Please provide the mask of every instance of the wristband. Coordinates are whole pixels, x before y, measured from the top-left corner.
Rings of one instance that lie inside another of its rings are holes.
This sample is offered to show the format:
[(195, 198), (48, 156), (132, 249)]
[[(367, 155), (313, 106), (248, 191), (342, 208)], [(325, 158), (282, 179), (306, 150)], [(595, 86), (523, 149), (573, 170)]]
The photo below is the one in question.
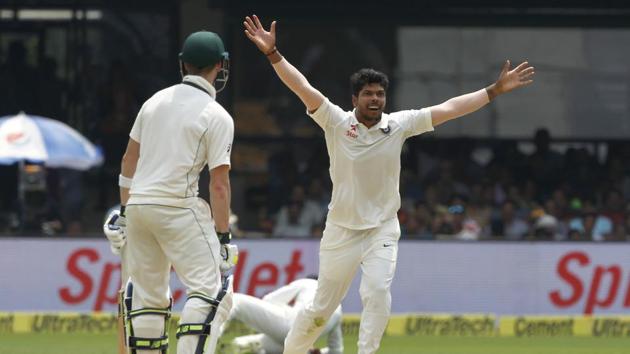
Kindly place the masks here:
[(219, 232), (217, 231), (216, 233), (221, 245), (225, 244), (229, 244), (231, 240), (231, 234), (228, 230), (228, 232)]
[(496, 87), (496, 84), (491, 84), (491, 85), (485, 88), (489, 101), (491, 101), (499, 95), (499, 93)]
[(126, 206), (125, 205), (121, 205), (120, 208), (120, 214), (118, 214), (122, 217), (125, 217)]
[(132, 184), (132, 178), (128, 178), (124, 176), (121, 174), (119, 174), (119, 185), (120, 187), (130, 189)]
[(268, 59), (272, 65), (277, 63), (283, 59), (283, 57), (277, 49), (275, 46), (274, 49), (268, 53), (266, 55)]

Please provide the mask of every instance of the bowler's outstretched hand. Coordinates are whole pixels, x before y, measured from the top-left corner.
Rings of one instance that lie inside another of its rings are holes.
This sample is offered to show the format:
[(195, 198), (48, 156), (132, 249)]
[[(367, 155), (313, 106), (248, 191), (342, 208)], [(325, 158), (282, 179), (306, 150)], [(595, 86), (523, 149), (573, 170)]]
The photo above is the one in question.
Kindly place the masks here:
[(276, 42), (276, 21), (271, 22), (270, 31), (266, 31), (263, 27), (260, 21), (256, 15), (252, 15), (252, 17), (246, 15), (245, 21), (243, 22), (245, 29), (245, 34), (258, 48), (262, 52), (266, 55), (271, 54), (275, 48)]
[(506, 60), (498, 79), (495, 84), (498, 94), (502, 94), (527, 85), (532, 84), (534, 73), (535, 75), (534, 67), (529, 65), (527, 61), (523, 62), (510, 71), (510, 61)]

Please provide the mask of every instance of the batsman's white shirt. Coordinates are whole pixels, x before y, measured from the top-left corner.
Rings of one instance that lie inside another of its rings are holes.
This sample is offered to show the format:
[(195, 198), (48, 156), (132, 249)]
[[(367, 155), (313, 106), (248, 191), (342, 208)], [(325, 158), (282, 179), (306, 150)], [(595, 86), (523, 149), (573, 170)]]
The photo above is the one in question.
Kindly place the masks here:
[(349, 229), (362, 230), (378, 227), (386, 221), (395, 217), (400, 207), (399, 183), (400, 175), (400, 156), (404, 141), (409, 137), (433, 130), (430, 111), (427, 107), (419, 110), (405, 110), (389, 114), (383, 113), (380, 123), (369, 129), (358, 121), (353, 111), (346, 111), (326, 99), (314, 113), (308, 113), (324, 131), (330, 162), (330, 174), (333, 186), (332, 196), (327, 221)]
[[(221, 289), (220, 258), (220, 247), (208, 203), (197, 196), (199, 174), (206, 162), (211, 170), (218, 166), (230, 164), (230, 153), (234, 129), (231, 117), (215, 100), (216, 90), (204, 79), (197, 76), (185, 76), (183, 84), (175, 85), (158, 92), (143, 104), (130, 134), (130, 138), (140, 143), (140, 154), (130, 191), (130, 198), (127, 204), (127, 220), (128, 242), (126, 248), (127, 263), (134, 288), (132, 299), (132, 309), (149, 308), (166, 308), (170, 302), (168, 295), (168, 284), (171, 265), (186, 288), (187, 294), (198, 293), (215, 298)], [(156, 315), (135, 316), (131, 322), (136, 336), (144, 338), (155, 338), (160, 336), (164, 327), (164, 318)], [(203, 323), (210, 310), (210, 303), (193, 297), (184, 306), (180, 319), (181, 323)], [(231, 292), (227, 293), (217, 308), (213, 323), (220, 326), (228, 314), (231, 303)], [(184, 336), (177, 343), (177, 351), (181, 353), (193, 353), (197, 345), (197, 336)], [(212, 332), (207, 341), (208, 352), (214, 353), (217, 335)], [(146, 352), (139, 349), (138, 354)]]
[(140, 157), (131, 187), (129, 204), (155, 204), (181, 206), (198, 195), (198, 178), (202, 168), (207, 163), (210, 170), (218, 166), (230, 164), (230, 155), (234, 132), (234, 127), (232, 119), (227, 111), (215, 101), (216, 89), (201, 77), (191, 75), (185, 77), (183, 81), (199, 86), (208, 92), (183, 84), (175, 85), (158, 92), (143, 105), (130, 132), (130, 137), (140, 143)]

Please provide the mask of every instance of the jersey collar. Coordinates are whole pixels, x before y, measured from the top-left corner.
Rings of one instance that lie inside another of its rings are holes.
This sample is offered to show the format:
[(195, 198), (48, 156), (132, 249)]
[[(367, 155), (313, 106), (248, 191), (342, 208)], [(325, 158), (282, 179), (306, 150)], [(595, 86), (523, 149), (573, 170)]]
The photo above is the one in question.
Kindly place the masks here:
[(197, 85), (201, 87), (214, 99), (216, 99), (216, 90), (213, 85), (212, 85), (206, 80), (203, 77), (195, 75), (186, 75), (183, 79), (184, 82), (189, 82)]
[(366, 129), (367, 130), (374, 130), (379, 129), (384, 130), (388, 133), (389, 119), (389, 115), (383, 112), (381, 116), (381, 119), (378, 124), (370, 128), (368, 128), (364, 125), (359, 122), (356, 116), (356, 108), (352, 110), (351, 117), (351, 124), (356, 125), (354, 124), (359, 125)]

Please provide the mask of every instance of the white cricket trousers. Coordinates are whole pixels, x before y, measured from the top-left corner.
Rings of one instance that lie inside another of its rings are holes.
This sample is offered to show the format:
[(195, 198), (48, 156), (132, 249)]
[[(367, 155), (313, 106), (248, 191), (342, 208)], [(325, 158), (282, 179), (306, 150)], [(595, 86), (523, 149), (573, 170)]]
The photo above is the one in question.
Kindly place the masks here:
[(235, 293), (233, 296), (233, 305), (228, 319), (231, 320), (235, 319), (240, 321), (255, 330), (259, 334), (241, 337), (243, 340), (248, 339), (259, 342), (267, 354), (282, 353), (283, 344), (291, 325), (294, 321), (297, 313), (296, 309), (288, 305), (272, 303), (250, 296)]
[[(127, 206), (127, 233), (128, 241), (126, 253), (129, 272), (134, 288), (132, 299), (132, 309), (149, 308), (167, 308), (170, 302), (169, 285), (170, 270), (172, 266), (181, 282), (185, 285), (187, 293), (198, 292), (210, 297), (216, 298), (221, 288), (220, 259), (220, 245), (216, 235), (208, 204), (200, 198), (194, 198), (184, 207), (163, 205), (131, 204)], [(161, 336), (165, 325), (163, 316), (153, 315), (145, 315), (132, 318), (134, 335), (139, 337), (154, 338)], [(203, 300), (194, 298), (186, 302), (181, 315), (181, 323), (204, 323), (211, 306)], [(177, 344), (177, 354), (194, 353), (199, 337), (194, 335), (181, 336)], [(231, 293), (221, 303), (212, 323), (215, 329), (227, 318), (231, 304)], [(218, 329), (206, 339), (206, 353), (214, 353), (218, 333)], [(142, 350), (139, 354), (160, 352), (156, 350), (147, 351)], [(175, 339), (169, 338), (171, 346)]]
[(321, 333), (327, 320), (344, 298), (360, 265), (362, 272), (360, 287), (360, 294), (363, 306), (361, 317), (358, 346), (358, 354), (371, 354), (377, 351), (391, 312), (391, 295), (390, 290), (395, 271), (400, 230), (398, 219), (394, 218), (383, 223), (380, 227), (364, 230), (353, 230), (327, 223), (320, 246), (318, 287), (313, 302), (300, 311), (285, 341), (284, 354), (306, 354)]

